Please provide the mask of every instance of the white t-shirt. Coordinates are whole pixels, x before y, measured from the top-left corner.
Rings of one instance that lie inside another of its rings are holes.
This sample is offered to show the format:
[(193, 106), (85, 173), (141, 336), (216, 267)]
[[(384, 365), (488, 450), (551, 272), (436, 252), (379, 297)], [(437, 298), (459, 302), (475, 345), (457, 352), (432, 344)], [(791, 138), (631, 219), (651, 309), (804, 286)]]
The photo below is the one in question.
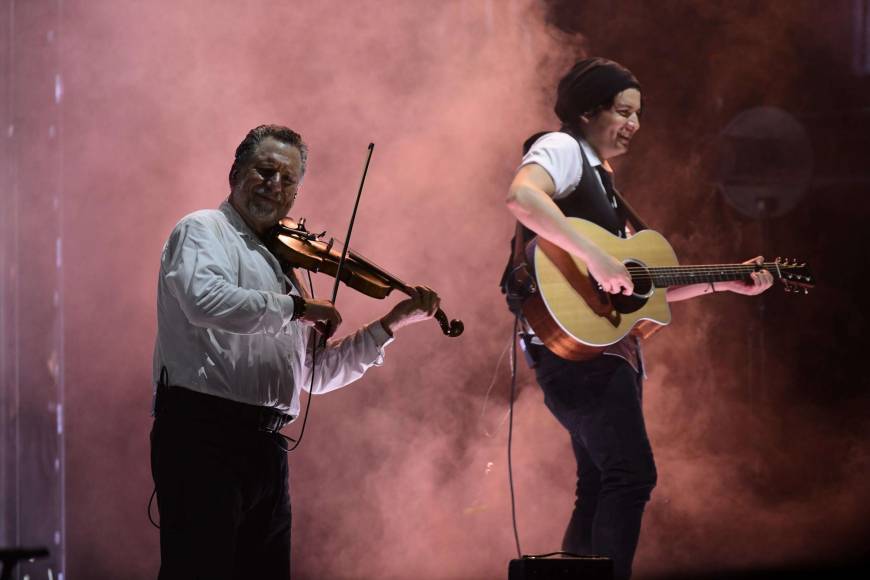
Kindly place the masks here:
[[(533, 163), (542, 167), (551, 177), (555, 185), (554, 199), (561, 199), (570, 194), (579, 184), (582, 178), (583, 164), (580, 148), (582, 146), (587, 159), (594, 169), (603, 164), (593, 149), (583, 140), (578, 140), (566, 133), (560, 132), (552, 132), (539, 137), (522, 159), (520, 167)], [(595, 177), (601, 184), (600, 179), (596, 170)]]

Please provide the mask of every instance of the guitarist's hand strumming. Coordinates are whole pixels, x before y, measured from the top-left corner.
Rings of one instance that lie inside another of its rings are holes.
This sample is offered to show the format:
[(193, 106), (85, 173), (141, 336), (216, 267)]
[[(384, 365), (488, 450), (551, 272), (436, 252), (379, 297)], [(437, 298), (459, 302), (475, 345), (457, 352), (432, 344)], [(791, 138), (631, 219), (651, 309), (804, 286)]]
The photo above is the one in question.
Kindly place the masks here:
[(585, 261), (589, 272), (598, 283), (602, 290), (609, 293), (631, 295), (633, 291), (633, 283), (630, 275), (624, 264), (606, 252), (596, 247), (587, 257)]

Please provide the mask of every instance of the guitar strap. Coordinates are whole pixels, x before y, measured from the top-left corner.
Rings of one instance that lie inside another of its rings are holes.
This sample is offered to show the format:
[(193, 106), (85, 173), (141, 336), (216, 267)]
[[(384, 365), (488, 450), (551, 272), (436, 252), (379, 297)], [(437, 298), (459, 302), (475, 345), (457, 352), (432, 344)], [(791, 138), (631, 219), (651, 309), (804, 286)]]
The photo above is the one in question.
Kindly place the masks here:
[[(625, 199), (615, 187), (611, 177), (610, 184), (610, 191), (605, 193), (611, 193), (616, 200), (623, 216), (623, 220), (628, 222), (636, 232), (650, 228), (629, 203)], [(583, 147), (580, 135), (568, 128), (563, 126), (560, 131), (567, 133), (575, 139), (581, 152), (581, 155), (584, 160), (584, 165), (586, 165), (586, 156), (583, 151)], [(602, 180), (602, 186), (607, 187)]]
[(509, 310), (516, 315), (521, 315), (523, 302), (532, 294), (537, 292), (536, 282), (530, 268), (526, 252), (524, 229), (521, 223), (517, 220), (515, 233), (512, 244), (511, 258), (506, 267), (501, 280), (500, 286), (505, 295)]
[(614, 187), (611, 192), (617, 200), (624, 213), (627, 220), (635, 231), (638, 232), (643, 230), (650, 229), (646, 223), (637, 213), (634, 209)]

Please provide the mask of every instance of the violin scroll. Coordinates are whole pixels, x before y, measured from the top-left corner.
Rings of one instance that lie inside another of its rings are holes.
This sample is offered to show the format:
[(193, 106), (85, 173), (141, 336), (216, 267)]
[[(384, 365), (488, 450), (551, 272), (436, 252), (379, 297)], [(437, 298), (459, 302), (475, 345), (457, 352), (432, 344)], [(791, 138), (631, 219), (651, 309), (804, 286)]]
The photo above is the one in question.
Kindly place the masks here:
[(458, 337), (464, 332), (464, 324), (461, 320), (455, 319), (449, 321), (445, 313), (439, 307), (434, 316), (444, 334), (449, 337)]

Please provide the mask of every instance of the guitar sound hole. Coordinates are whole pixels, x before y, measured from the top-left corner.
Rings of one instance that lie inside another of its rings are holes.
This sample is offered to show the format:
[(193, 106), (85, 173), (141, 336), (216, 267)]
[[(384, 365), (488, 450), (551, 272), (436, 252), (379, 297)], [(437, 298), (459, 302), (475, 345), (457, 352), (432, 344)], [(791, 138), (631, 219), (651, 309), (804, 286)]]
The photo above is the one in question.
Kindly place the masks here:
[(617, 311), (624, 314), (634, 312), (642, 308), (646, 303), (654, 288), (653, 287), (652, 281), (644, 264), (634, 261), (629, 260), (624, 263), (630, 269), (635, 268), (643, 270), (633, 272), (632, 280), (634, 285), (634, 291), (631, 296), (621, 295), (610, 295), (611, 302)]

